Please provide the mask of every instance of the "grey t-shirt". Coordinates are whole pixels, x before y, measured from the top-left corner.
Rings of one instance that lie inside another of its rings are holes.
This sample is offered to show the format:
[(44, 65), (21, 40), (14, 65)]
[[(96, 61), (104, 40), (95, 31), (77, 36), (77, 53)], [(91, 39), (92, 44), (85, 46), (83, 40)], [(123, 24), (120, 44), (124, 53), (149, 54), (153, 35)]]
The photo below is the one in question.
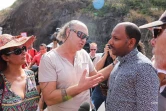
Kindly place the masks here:
[[(89, 76), (89, 72), (91, 72), (95, 70), (94, 66), (87, 52), (83, 49), (79, 51), (77, 51), (74, 62), (74, 65), (71, 64), (67, 59), (60, 56), (56, 50), (57, 49), (54, 49), (49, 52), (46, 53), (41, 59), (41, 61), (39, 67), (39, 82), (47, 82), (56, 81), (57, 86), (55, 87), (58, 89), (67, 88), (70, 86), (78, 84), (79, 81), (82, 74), (85, 69), (87, 69), (87, 76)], [(47, 107), (48, 111), (78, 111), (78, 110), (80, 106), (83, 102), (90, 102), (90, 99), (89, 90), (87, 90), (81, 93), (69, 100), (65, 102), (60, 103), (55, 105), (49, 106)]]

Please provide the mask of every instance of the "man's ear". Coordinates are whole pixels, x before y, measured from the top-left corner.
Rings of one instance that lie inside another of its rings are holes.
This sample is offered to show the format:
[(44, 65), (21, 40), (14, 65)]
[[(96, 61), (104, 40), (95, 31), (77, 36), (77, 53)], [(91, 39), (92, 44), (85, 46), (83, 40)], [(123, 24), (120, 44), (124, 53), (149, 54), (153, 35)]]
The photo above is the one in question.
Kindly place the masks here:
[(70, 28), (67, 28), (66, 31), (66, 37), (68, 37), (70, 33)]
[(131, 38), (129, 41), (129, 48), (131, 48), (131, 49), (135, 47), (136, 41), (136, 39), (135, 38)]
[(7, 62), (9, 61), (8, 56), (5, 55), (1, 55), (2, 59)]

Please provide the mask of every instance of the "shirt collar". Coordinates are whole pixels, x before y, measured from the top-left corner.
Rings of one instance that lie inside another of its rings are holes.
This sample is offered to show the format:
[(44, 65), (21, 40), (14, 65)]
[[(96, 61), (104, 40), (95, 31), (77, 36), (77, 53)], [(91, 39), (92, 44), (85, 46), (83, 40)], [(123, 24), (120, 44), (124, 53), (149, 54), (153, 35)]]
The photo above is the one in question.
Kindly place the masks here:
[(122, 57), (119, 57), (118, 55), (118, 61), (119, 59), (120, 63), (122, 63), (126, 61), (130, 61), (134, 55), (135, 56), (139, 51), (138, 51), (136, 47), (135, 49), (131, 51), (131, 52), (126, 55)]

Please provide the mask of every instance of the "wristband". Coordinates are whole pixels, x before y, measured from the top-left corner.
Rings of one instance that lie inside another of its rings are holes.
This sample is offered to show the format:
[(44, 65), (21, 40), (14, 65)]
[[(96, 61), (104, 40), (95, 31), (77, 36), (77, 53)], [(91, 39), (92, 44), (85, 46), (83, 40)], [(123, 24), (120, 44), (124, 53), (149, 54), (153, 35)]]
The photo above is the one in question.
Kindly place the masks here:
[(68, 95), (67, 97), (66, 89), (61, 89), (62, 98), (63, 102), (68, 100)]

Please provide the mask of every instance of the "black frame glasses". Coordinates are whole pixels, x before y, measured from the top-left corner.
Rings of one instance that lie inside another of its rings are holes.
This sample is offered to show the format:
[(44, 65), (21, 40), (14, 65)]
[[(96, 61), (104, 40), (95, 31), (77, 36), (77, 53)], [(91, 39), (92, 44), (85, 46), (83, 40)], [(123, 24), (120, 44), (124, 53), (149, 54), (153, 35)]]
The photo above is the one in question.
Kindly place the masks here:
[(69, 30), (75, 32), (80, 39), (84, 39), (88, 40), (89, 36), (84, 33), (80, 31), (78, 31), (74, 29), (71, 29)]
[(166, 28), (166, 27), (153, 27), (152, 34), (153, 32), (153, 37), (156, 38), (162, 34), (162, 33)]
[(7, 55), (13, 54), (18, 55), (20, 55), (24, 50), (26, 53), (27, 49), (26, 46), (21, 47), (23, 48), (17, 48), (12, 51), (7, 53)]

